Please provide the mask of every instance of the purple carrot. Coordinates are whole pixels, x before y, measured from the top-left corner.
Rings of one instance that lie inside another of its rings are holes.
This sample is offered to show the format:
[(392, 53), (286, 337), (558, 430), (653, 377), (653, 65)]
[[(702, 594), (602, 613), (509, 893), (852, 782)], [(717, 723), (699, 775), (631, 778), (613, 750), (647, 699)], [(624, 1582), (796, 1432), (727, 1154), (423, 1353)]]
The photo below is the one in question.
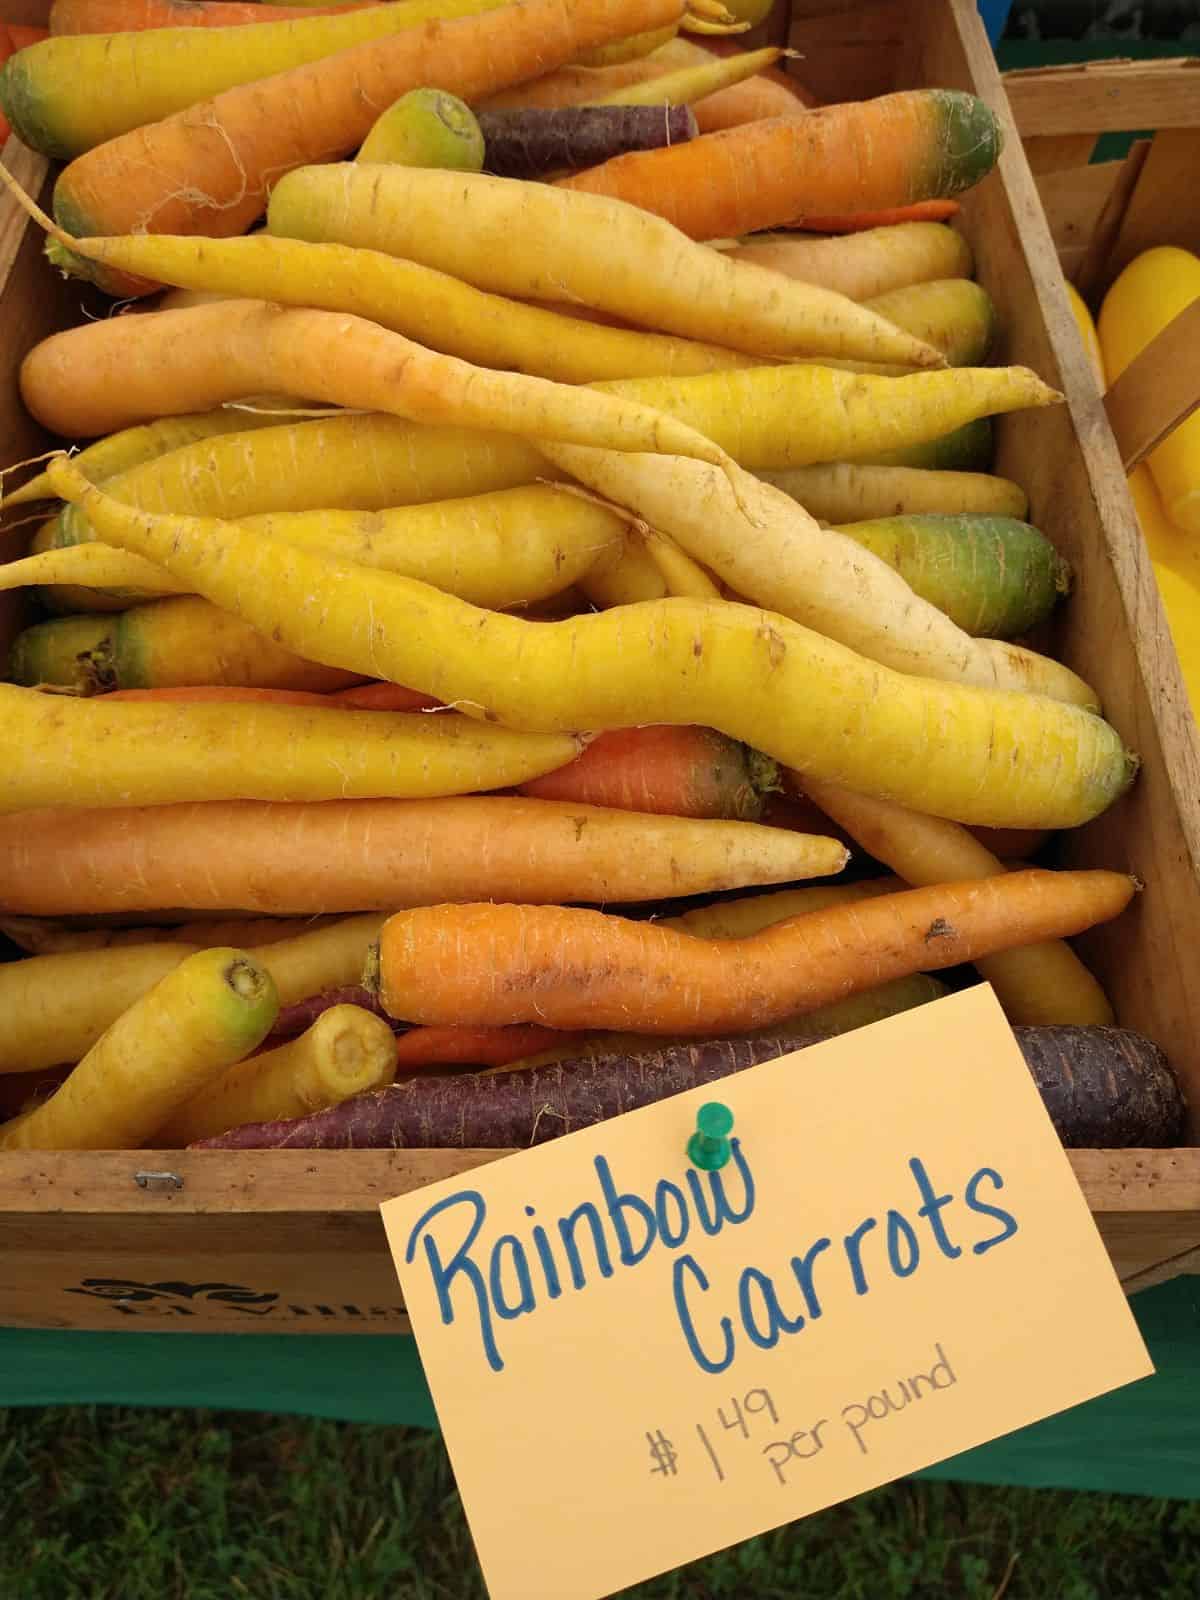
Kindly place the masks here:
[(685, 142), (697, 136), (696, 117), (689, 106), (577, 106), (557, 109), (529, 109), (477, 113), (477, 120), (485, 141), (484, 171), (508, 178), (533, 178), (555, 171), (592, 167), (621, 154)]
[[(779, 1036), (669, 1046), (640, 1054), (586, 1057), (538, 1068), (494, 1074), (422, 1075), (301, 1119), (247, 1125), (190, 1147), (211, 1149), (518, 1148), (537, 1144), (718, 1079), (819, 1041), (808, 1035)], [(1135, 1033), (1117, 1028), (1018, 1026), (1013, 1030), (1059, 1136), (1066, 1147), (1169, 1147), (1180, 1137), (1185, 1107), (1179, 1084), (1159, 1047)]]
[(297, 1037), (308, 1029), (324, 1011), (336, 1005), (350, 1004), (372, 1012), (390, 1023), (396, 1033), (408, 1031), (409, 1024), (390, 1018), (384, 1011), (376, 994), (362, 987), (344, 987), (327, 990), (280, 1008), (276, 1021), (267, 1036), (265, 1043)]

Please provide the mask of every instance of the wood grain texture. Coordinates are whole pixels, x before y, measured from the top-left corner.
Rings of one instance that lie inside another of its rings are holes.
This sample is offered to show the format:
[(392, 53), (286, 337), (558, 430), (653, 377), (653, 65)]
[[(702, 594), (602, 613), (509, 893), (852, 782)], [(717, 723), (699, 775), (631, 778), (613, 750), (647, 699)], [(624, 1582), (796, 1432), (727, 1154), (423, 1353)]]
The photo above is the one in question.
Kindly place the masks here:
[(1197, 180), (1200, 173), (1200, 107), (1196, 107), (1191, 128), (1165, 130), (1155, 134), (1110, 252), (1105, 280), (1097, 287), (1106, 288), (1127, 264), (1141, 252), (1156, 245), (1169, 244), (1200, 253), (1200, 200), (1197, 196)]
[(1016, 122), (1024, 138), (1134, 131), (1145, 128), (1164, 129), (1195, 126), (1200, 120), (1200, 60), (1187, 57), (1152, 61), (1110, 61), (1011, 71), (1005, 75), (1005, 87)]
[[(503, 1157), (508, 1151), (345, 1152), (315, 1156), (300, 1151), (14, 1155), (0, 1159), (0, 1325), (141, 1331), (398, 1333), (409, 1327), (378, 1211), (380, 1201)], [(1200, 1151), (1071, 1151), (1070, 1159), (1122, 1281), (1141, 1287), (1144, 1276), (1200, 1250)], [(139, 1187), (137, 1172), (172, 1171), (183, 1187)]]
[(1200, 406), (1200, 299), (1175, 317), (1129, 365), (1105, 395), (1105, 409), (1127, 473)]
[[(925, 82), (977, 91), (998, 112), (1008, 137), (999, 172), (965, 197), (960, 222), (976, 253), (978, 276), (998, 305), (1003, 332), (997, 359), (1027, 364), (1069, 394), (1064, 408), (998, 420), (999, 467), (1028, 486), (1035, 519), (1073, 562), (1078, 585), (1055, 627), (1054, 645), (1101, 690), (1109, 715), (1144, 762), (1139, 784), (1112, 812), (1062, 841), (1064, 863), (1132, 869), (1146, 886), (1133, 911), (1080, 944), (1113, 996), (1121, 1021), (1161, 1042), (1181, 1072), (1193, 1104), (1200, 1107), (1200, 1000), (1194, 992), (1190, 931), (1199, 923), (1200, 759), (1179, 671), (1113, 439), (1072, 318), (1049, 227), (972, 0), (797, 0), (789, 40), (806, 58), (793, 66), (824, 100), (839, 100)], [(0, 1156), (0, 1325), (213, 1331), (395, 1332), (407, 1327), (378, 1217), (379, 1200), (499, 1157), (505, 1152), (151, 1152), (86, 1154), (16, 1153)], [(1172, 1151), (1075, 1151), (1070, 1158), (1120, 1275), (1131, 1289), (1200, 1263), (1200, 1149)], [(0, 200), (0, 237), (18, 245), (0, 307), (0, 347), (7, 363), (0, 405), (7, 439), (31, 443), (11, 379), (32, 340), (78, 316), (78, 297), (59, 300), (36, 241)], [(183, 1187), (139, 1187), (137, 1172), (173, 1171)], [(1110, 174), (1079, 205), (1102, 208)]]

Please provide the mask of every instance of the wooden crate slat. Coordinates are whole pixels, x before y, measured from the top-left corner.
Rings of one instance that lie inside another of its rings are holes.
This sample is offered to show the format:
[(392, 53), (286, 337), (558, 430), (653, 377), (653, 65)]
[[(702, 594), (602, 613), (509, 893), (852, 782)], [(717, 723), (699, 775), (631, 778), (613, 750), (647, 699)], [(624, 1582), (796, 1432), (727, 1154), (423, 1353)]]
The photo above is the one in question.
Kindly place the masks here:
[(1113, 61), (1011, 71), (1005, 75), (1005, 85), (1013, 114), (1024, 138), (1191, 127), (1200, 121), (1200, 59), (1184, 58), (1141, 62)]

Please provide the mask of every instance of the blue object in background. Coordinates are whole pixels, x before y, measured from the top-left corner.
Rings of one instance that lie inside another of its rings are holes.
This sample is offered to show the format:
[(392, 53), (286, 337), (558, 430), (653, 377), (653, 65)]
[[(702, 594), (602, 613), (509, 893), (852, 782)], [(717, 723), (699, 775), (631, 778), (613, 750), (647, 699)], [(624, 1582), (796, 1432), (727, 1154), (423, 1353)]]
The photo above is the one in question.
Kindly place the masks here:
[(1013, 0), (977, 0), (978, 8), (991, 44), (994, 50), (1001, 37), (1007, 24)]

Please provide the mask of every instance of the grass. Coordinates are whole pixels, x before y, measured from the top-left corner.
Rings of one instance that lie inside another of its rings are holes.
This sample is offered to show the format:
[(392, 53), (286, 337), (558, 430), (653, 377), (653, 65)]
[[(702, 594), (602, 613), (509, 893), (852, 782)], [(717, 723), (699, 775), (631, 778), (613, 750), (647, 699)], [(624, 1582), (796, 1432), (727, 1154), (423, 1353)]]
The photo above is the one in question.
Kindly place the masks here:
[[(0, 1411), (0, 1600), (483, 1600), (484, 1594), (441, 1438), (418, 1430), (237, 1413), (89, 1408)], [(897, 1484), (627, 1591), (628, 1600), (1017, 1600), (1194, 1600), (1200, 1592), (1200, 1503), (915, 1482)]]

